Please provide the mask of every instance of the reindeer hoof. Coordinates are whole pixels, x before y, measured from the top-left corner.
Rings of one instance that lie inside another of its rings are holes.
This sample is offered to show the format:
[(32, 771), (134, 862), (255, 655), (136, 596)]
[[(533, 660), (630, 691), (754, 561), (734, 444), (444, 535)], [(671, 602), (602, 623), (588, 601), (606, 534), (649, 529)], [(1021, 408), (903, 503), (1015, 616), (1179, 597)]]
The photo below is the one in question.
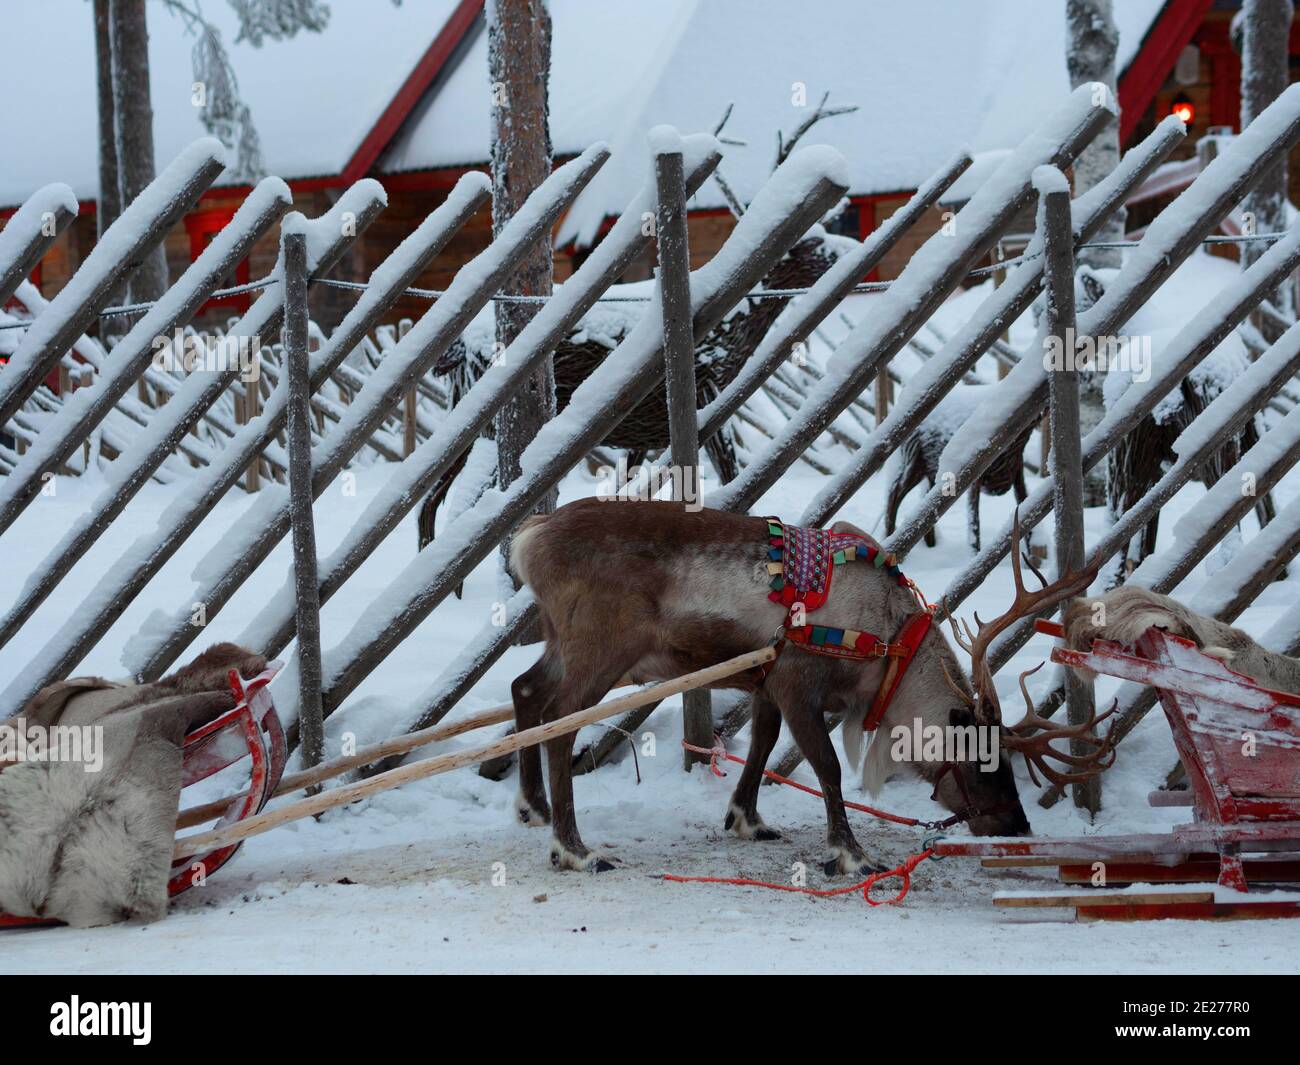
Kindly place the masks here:
[(550, 824), (551, 819), (549, 807), (544, 803), (539, 807), (529, 801), (521, 794), (516, 796), (515, 807), (519, 822), (527, 827), (539, 827)]
[(841, 875), (864, 876), (886, 871), (887, 866), (861, 852), (854, 852), (839, 848), (832, 848), (831, 855), (822, 865), (823, 871), (828, 878)]
[(567, 849), (557, 842), (553, 842), (550, 856), (552, 866), (558, 870), (565, 870), (598, 873), (614, 870), (615, 866), (612, 862), (595, 853), (589, 851), (579, 854)]
[(743, 840), (772, 841), (781, 839), (780, 834), (766, 825), (756, 814), (751, 816), (738, 806), (732, 805), (728, 810), (723, 827), (733, 832)]

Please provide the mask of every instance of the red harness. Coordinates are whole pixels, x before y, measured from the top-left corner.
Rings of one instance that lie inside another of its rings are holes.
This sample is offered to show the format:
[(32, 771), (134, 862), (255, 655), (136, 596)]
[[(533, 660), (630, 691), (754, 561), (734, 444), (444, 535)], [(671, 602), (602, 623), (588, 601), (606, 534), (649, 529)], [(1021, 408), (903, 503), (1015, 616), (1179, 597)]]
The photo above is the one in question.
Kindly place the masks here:
[[(893, 555), (884, 553), (877, 544), (860, 535), (789, 526), (769, 517), (769, 572), (773, 577), (769, 598), (787, 607), (787, 613), (777, 645), (778, 655), (788, 642), (806, 652), (862, 661), (886, 658), (885, 675), (863, 723), (864, 731), (874, 731), (879, 725), (916, 652), (932, 624), (934, 608), (926, 606), (913, 585), (898, 569)], [(901, 585), (914, 591), (922, 608), (907, 618), (893, 643), (868, 632), (806, 623), (806, 615), (826, 604), (835, 567), (851, 561), (866, 561), (884, 570)], [(764, 678), (773, 662), (761, 668)]]

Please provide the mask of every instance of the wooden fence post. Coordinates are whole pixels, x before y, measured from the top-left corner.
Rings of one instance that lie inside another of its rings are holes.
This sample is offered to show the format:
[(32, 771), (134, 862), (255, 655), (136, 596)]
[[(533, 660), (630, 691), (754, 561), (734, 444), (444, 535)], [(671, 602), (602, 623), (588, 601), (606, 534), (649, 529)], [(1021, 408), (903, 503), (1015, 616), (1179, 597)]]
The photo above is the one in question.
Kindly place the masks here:
[[(673, 498), (685, 505), (699, 504), (699, 444), (688, 238), (685, 204), (686, 200), (683, 159), (679, 135), (670, 127), (660, 126), (649, 133), (654, 152), (658, 198), (657, 221), (658, 284), (661, 300), (666, 387), (669, 418), (671, 462), (675, 472)], [(712, 747), (713, 737), (711, 698), (706, 688), (683, 692), (683, 735), (686, 742), (699, 747)], [(688, 771), (694, 763), (708, 759), (688, 750), (684, 752), (684, 766)], [(686, 490), (693, 486), (695, 498)]]
[[(1071, 568), (1082, 568), (1086, 562), (1083, 520), (1083, 480), (1079, 402), (1079, 376), (1074, 364), (1075, 338), (1074, 257), (1069, 186), (1060, 170), (1042, 168), (1034, 180), (1040, 191), (1040, 227), (1043, 234), (1046, 293), (1046, 336), (1053, 340), (1062, 362), (1048, 365), (1051, 470), (1055, 481), (1055, 558), (1058, 577)], [(1091, 721), (1095, 710), (1093, 683), (1073, 670), (1066, 670), (1067, 713), (1070, 724)], [(1101, 779), (1097, 777), (1072, 785), (1075, 804), (1095, 815), (1101, 804)], [(1080, 737), (1071, 741), (1073, 755), (1086, 755), (1091, 747)]]
[(300, 230), (285, 232), (283, 253), (285, 284), (285, 372), (288, 378), (287, 425), (290, 494), (299, 664), (299, 723), (303, 761), (309, 768), (322, 762), (324, 751), (317, 558), (312, 508), (313, 502), (310, 409), (311, 388), (308, 349), (308, 328), (306, 235)]
[[(417, 425), (418, 380), (405, 393), (403, 403), (403, 457), (410, 456), (415, 450), (418, 442)], [(405, 318), (399, 321), (398, 330), (398, 343), (409, 333), (413, 323), (411, 319)]]

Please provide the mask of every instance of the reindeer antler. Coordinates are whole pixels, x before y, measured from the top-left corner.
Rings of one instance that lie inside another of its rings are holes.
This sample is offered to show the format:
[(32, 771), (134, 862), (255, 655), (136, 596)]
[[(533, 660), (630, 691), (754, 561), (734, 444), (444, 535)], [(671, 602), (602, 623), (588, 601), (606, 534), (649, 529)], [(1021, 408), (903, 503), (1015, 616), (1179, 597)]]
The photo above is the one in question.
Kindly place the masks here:
[[(948, 677), (948, 685), (972, 706), (977, 723), (1002, 726), (1002, 742), (1007, 748), (1024, 754), (1032, 782), (1039, 785), (1035, 767), (1056, 784), (1082, 781), (1102, 771), (1113, 761), (1114, 753), (1109, 731), (1103, 740), (1092, 735), (1097, 724), (1115, 712), (1114, 708), (1085, 722), (1069, 726), (1056, 725), (1036, 714), (1024, 679), (1038, 670), (1041, 665), (1020, 674), (1019, 685), (1027, 704), (1026, 716), (1012, 729), (1004, 725), (999, 699), (987, 656), (993, 640), (1024, 618), (1046, 613), (1064, 601), (1084, 592), (1096, 577), (1102, 560), (1098, 556), (1081, 569), (1070, 569), (1049, 584), (1030, 559), (1024, 560), (1043, 586), (1033, 593), (1025, 587), (1021, 562), (1021, 534), (1017, 510), (1013, 519), (1011, 554), (1015, 596), (1008, 611), (986, 623), (975, 614), (976, 628), (974, 632), (964, 620), (960, 622), (943, 606), (956, 642), (971, 656), (974, 699), (960, 690)], [(1067, 754), (1051, 746), (1053, 739), (1082, 739), (1097, 748), (1086, 755)], [(1063, 773), (1046, 763), (1048, 757), (1074, 768), (1075, 772)]]
[[(1117, 699), (1104, 714), (1094, 713), (1088, 721), (1070, 725), (1059, 725), (1037, 715), (1025, 679), (1043, 667), (1041, 663), (1019, 675), (1019, 686), (1026, 703), (1026, 715), (1012, 728), (1003, 728), (1001, 739), (1002, 746), (1024, 755), (1030, 778), (1035, 786), (1041, 786), (1035, 767), (1049, 780), (1058, 786), (1085, 781), (1112, 765), (1116, 756), (1110, 729), (1099, 739), (1095, 733), (1098, 724), (1117, 712)], [(1081, 740), (1095, 748), (1086, 754), (1074, 755), (1053, 747), (1052, 742), (1059, 739)], [(1048, 757), (1073, 768), (1075, 772), (1061, 772), (1047, 762)]]

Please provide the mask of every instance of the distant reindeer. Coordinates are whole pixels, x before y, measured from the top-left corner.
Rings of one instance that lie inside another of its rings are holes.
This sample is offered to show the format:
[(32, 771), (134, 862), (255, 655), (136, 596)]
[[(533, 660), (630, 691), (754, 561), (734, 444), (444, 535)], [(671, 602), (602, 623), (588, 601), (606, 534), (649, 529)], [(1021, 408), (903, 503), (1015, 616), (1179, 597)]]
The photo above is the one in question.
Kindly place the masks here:
[[(776, 840), (757, 812), (758, 785), (784, 720), (819, 780), (827, 812), (828, 875), (869, 871), (881, 867), (857, 842), (845, 815), (838, 764), (825, 716), (842, 714), (846, 750), (869, 790), (876, 791), (894, 769), (906, 766), (933, 784), (936, 800), (962, 816), (975, 834), (1022, 835), (1030, 831), (1007, 758), (991, 768), (959, 755), (940, 761), (893, 750), (892, 728), (992, 726), (1003, 749), (1020, 750), (1054, 782), (1100, 772), (1103, 744), (1095, 760), (1054, 751), (1050, 740), (1083, 733), (1032, 717), (1026, 726), (1001, 730), (1000, 712), (984, 658), (989, 640), (1019, 617), (1041, 611), (1084, 589), (1093, 575), (1074, 573), (1036, 594), (1023, 591), (1016, 557), (1017, 599), (1011, 611), (968, 637), (977, 680), (973, 688), (936, 623), (924, 631), (864, 755), (864, 722), (886, 675), (897, 677), (897, 633), (923, 611), (892, 562), (834, 564), (822, 624), (856, 627), (854, 646), (866, 657), (797, 644), (785, 624), (795, 609), (772, 600), (772, 529), (767, 519), (709, 510), (688, 513), (679, 503), (584, 499), (524, 521), (512, 540), (511, 568), (532, 588), (539, 605), (546, 647), (539, 661), (511, 685), (518, 730), (565, 717), (597, 702), (625, 676), (637, 683), (672, 678), (770, 644), (779, 631), (790, 637), (766, 673), (739, 675), (717, 684), (753, 692), (749, 758), (731, 798), (724, 825), (745, 839)], [(577, 827), (572, 786), (573, 733), (546, 742), (550, 800), (543, 785), (538, 747), (520, 751), (519, 819), (526, 825), (553, 824), (552, 862), (557, 868), (601, 871), (613, 866), (584, 845)], [(843, 522), (831, 530), (874, 545), (866, 534)], [(1045, 764), (1053, 756), (1076, 770), (1063, 775)], [(782, 525), (784, 538), (814, 535)]]
[[(933, 488), (940, 476), (940, 458), (949, 440), (982, 403), (988, 402), (993, 386), (984, 384), (957, 384), (904, 441), (897, 454), (897, 465), (889, 485), (886, 503), (886, 535), (894, 534), (899, 509), (904, 498), (917, 485), (925, 481)], [(980, 550), (980, 494), (1002, 495), (1013, 488), (1018, 503), (1026, 498), (1023, 454), (1033, 427), (1031, 426), (1015, 439), (968, 490), (968, 540), (973, 551)], [(926, 546), (934, 547), (937, 542), (932, 528), (924, 536)]]
[[(1107, 457), (1107, 503), (1112, 516), (1118, 518), (1143, 498), (1177, 457), (1174, 446), (1179, 436), (1229, 383), (1222, 364), (1202, 363), (1183, 379), (1178, 388), (1118, 441)], [(1260, 440), (1255, 417), (1251, 417), (1237, 436), (1229, 439), (1201, 468), (1196, 479), (1209, 488), (1239, 461), (1242, 455)], [(1158, 509), (1146, 524), (1133, 551), (1133, 544), (1125, 543), (1118, 554), (1119, 579), (1156, 550), (1159, 518)], [(1261, 528), (1276, 515), (1271, 491), (1263, 494), (1254, 507)]]

